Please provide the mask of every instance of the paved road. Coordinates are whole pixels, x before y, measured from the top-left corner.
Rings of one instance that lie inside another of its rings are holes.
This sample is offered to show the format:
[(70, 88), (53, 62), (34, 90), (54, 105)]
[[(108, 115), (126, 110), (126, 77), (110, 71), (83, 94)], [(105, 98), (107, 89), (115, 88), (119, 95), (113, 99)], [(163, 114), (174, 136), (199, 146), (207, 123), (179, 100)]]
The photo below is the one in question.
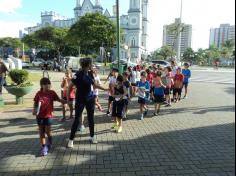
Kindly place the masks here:
[[(232, 84), (223, 84), (199, 82), (193, 81), (190, 86), (191, 91), (189, 98), (176, 105), (171, 108), (163, 108), (162, 115), (158, 118), (152, 118), (151, 114), (143, 121), (138, 120), (140, 115), (138, 109), (137, 103), (133, 102), (128, 121), (124, 122), (124, 132), (121, 134), (116, 134), (110, 130), (111, 124), (110, 119), (101, 113), (96, 113), (96, 127), (97, 137), (100, 143), (97, 145), (90, 145), (88, 141), (88, 127), (85, 134), (77, 136), (74, 150), (69, 150), (65, 148), (70, 131), (71, 122), (61, 123), (55, 118), (53, 129), (54, 137), (54, 146), (49, 156), (42, 158), (38, 156), (39, 152), (39, 144), (37, 130), (34, 117), (31, 116), (31, 110), (15, 108), (0, 113), (0, 176), (18, 175), (25, 176), (72, 176), (151, 176), (235, 176), (235, 86)], [(59, 104), (56, 104), (56, 110), (55, 114), (58, 119), (61, 115)], [(101, 101), (104, 106), (106, 96), (102, 94)], [(55, 76), (55, 85), (58, 82), (59, 76)], [(194, 72), (197, 77), (200, 71)], [(31, 101), (32, 97), (28, 97), (27, 101)], [(59, 83), (53, 87), (59, 87)], [(5, 99), (9, 96), (4, 94)]]
[(235, 70), (227, 69), (217, 70), (209, 69), (199, 70), (195, 69), (197, 70), (193, 70), (193, 73), (192, 82), (196, 82), (213, 83), (230, 84), (235, 84)]

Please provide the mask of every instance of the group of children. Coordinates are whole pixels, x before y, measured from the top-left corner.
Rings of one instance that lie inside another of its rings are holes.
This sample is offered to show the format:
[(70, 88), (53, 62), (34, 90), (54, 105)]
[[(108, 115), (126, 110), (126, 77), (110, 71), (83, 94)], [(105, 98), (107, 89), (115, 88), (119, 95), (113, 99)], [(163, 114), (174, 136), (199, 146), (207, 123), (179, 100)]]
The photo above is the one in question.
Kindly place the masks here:
[[(108, 78), (109, 84), (109, 94), (107, 115), (111, 115), (115, 122), (112, 127), (117, 133), (121, 133), (123, 129), (122, 121), (127, 119), (128, 108), (131, 101), (134, 97), (138, 97), (138, 102), (140, 106), (141, 120), (144, 120), (144, 117), (148, 115), (149, 107), (148, 107), (151, 103), (155, 103), (155, 111), (152, 116), (159, 116), (161, 105), (165, 104), (167, 107), (171, 107), (172, 101), (176, 103), (181, 100), (183, 87), (185, 90), (185, 94), (183, 98), (187, 98), (189, 80), (191, 77), (191, 72), (189, 69), (189, 64), (184, 64), (184, 68), (182, 71), (181, 67), (177, 67), (173, 61), (172, 66), (164, 68), (154, 65), (150, 66), (149, 68), (138, 66), (133, 68), (129, 67), (127, 72), (125, 72), (121, 75), (118, 75), (118, 71), (115, 69), (112, 70)], [(63, 117), (61, 121), (66, 121), (66, 113), (67, 107), (69, 107), (70, 113), (70, 119), (73, 119), (73, 114), (74, 110), (73, 103), (76, 97), (76, 88), (74, 88), (68, 93), (68, 87), (72, 79), (72, 71), (67, 71), (61, 85), (61, 99), (54, 91), (50, 90), (51, 86), (51, 81), (47, 78), (42, 78), (40, 82), (41, 90), (36, 95), (34, 101), (34, 108), (33, 113), (37, 118), (37, 122), (39, 127), (40, 141), (42, 146), (41, 155), (46, 156), (51, 147), (52, 143), (51, 129), (53, 113), (53, 102), (56, 101), (63, 103)], [(94, 89), (93, 92), (96, 105), (99, 111), (104, 111), (100, 103), (99, 104), (98, 90)], [(93, 71), (94, 81), (98, 84), (102, 84), (98, 75), (98, 71), (94, 66)], [(83, 119), (81, 123), (81, 128), (84, 128)], [(46, 134), (48, 138), (48, 142), (46, 142)], [(69, 101), (67, 98), (69, 94)], [(171, 95), (173, 92), (173, 98)]]
[[(127, 72), (122, 75), (117, 76), (118, 72), (116, 69), (112, 70), (108, 78), (110, 91), (109, 93), (108, 108), (107, 115), (111, 115), (115, 121), (115, 124), (111, 127), (119, 133), (122, 132), (122, 120), (126, 120), (127, 118), (128, 107), (133, 97), (138, 97), (138, 102), (140, 106), (141, 120), (144, 120), (144, 117), (148, 115), (149, 108), (148, 105), (153, 104), (155, 105), (155, 111), (153, 114), (154, 117), (160, 114), (161, 105), (165, 104), (166, 107), (172, 107), (172, 102), (177, 103), (182, 99), (182, 95), (183, 87), (185, 90), (185, 94), (183, 98), (187, 98), (188, 90), (189, 79), (191, 78), (191, 72), (189, 68), (189, 64), (187, 63), (184, 64), (184, 70), (180, 67), (176, 66), (173, 61), (171, 66), (164, 68), (154, 65), (148, 68), (139, 66), (132, 68), (130, 67)], [(173, 92), (173, 97), (171, 96)]]

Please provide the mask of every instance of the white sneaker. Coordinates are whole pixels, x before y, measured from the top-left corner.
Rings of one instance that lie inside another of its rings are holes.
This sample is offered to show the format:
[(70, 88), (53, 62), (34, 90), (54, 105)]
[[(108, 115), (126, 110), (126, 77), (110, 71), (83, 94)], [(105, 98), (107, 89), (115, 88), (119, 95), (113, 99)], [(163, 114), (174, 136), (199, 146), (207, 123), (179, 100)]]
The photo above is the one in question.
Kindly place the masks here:
[(142, 122), (144, 119), (144, 115), (142, 115), (141, 118)]
[(70, 148), (74, 148), (74, 141), (73, 140), (69, 140), (67, 147)]
[(98, 144), (98, 142), (96, 138), (97, 137), (92, 137), (90, 140), (91, 144)]
[(81, 126), (79, 131), (82, 132), (84, 132), (86, 128), (85, 127), (83, 124), (82, 126)]

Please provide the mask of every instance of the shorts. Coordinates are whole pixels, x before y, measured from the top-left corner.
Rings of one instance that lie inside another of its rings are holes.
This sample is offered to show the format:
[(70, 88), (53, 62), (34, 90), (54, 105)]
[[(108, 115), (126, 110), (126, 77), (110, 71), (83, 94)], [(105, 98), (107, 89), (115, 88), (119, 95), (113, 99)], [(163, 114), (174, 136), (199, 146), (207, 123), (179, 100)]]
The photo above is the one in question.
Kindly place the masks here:
[(53, 119), (51, 118), (37, 118), (37, 124), (40, 126), (51, 126), (53, 121)]
[(174, 88), (173, 91), (174, 96), (176, 96), (178, 94), (180, 97), (182, 93), (182, 88)]
[(170, 95), (171, 93), (171, 89), (169, 88), (165, 88), (164, 91), (165, 96), (166, 95)]
[(188, 87), (189, 83), (187, 82), (182, 84), (184, 85), (183, 86), (186, 88)]
[(165, 99), (164, 100), (164, 95), (154, 95), (154, 103), (163, 103)]
[(109, 96), (109, 102), (111, 102), (115, 101), (115, 98), (111, 96)]
[(131, 83), (131, 86), (135, 87), (137, 84), (135, 83)]
[(141, 98), (139, 97), (138, 99), (138, 103), (142, 105), (146, 105), (147, 104), (147, 100), (145, 98)]
[[(72, 105), (75, 99), (73, 98), (69, 98), (69, 101)], [(63, 97), (63, 100), (67, 101), (67, 97)]]
[(113, 104), (112, 113), (112, 117), (116, 117), (120, 119), (123, 119), (125, 114), (125, 101), (123, 100), (119, 101), (114, 101)]

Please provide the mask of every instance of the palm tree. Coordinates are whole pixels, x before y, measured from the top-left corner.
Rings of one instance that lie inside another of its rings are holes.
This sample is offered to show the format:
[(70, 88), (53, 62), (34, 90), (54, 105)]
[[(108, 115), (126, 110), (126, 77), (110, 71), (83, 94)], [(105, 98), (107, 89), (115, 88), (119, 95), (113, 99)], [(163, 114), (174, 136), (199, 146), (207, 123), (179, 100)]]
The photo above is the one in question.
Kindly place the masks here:
[(174, 23), (170, 25), (167, 32), (169, 35), (174, 35), (173, 48), (175, 47), (177, 40), (180, 35), (180, 33), (184, 32), (185, 27), (184, 29), (184, 24), (176, 23)]
[(233, 54), (234, 49), (235, 51), (235, 42), (232, 40), (228, 40), (223, 44), (223, 48), (221, 49), (221, 53), (223, 57), (227, 59), (231, 57)]

